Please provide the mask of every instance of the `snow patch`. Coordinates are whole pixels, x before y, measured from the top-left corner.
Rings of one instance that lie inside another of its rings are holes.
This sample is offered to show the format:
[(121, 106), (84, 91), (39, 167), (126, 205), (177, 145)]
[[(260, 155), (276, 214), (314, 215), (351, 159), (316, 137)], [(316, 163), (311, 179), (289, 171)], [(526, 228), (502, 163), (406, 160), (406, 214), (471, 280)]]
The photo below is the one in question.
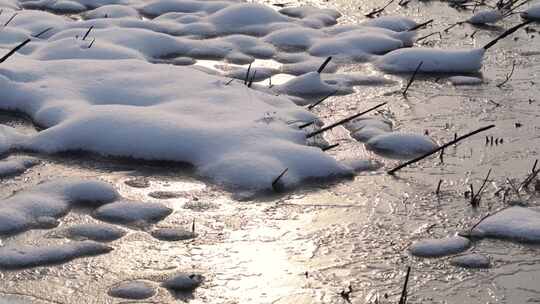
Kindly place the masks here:
[(110, 289), (108, 293), (110, 296), (118, 298), (131, 299), (138, 300), (150, 298), (156, 294), (156, 289), (152, 283), (145, 281), (139, 280), (134, 281), (129, 281), (120, 283)]
[(490, 266), (490, 258), (480, 254), (466, 254), (461, 256), (453, 257), (449, 262), (453, 265), (465, 268), (489, 268)]
[(540, 208), (530, 208), (515, 206), (503, 210), (485, 219), (471, 231), (471, 236), (490, 238), (505, 239), (517, 242), (530, 243), (540, 243)]
[(462, 252), (470, 248), (471, 244), (470, 240), (463, 237), (456, 236), (442, 239), (432, 239), (420, 241), (415, 243), (409, 247), (409, 251), (410, 251), (412, 255), (420, 257), (439, 257), (444, 256), (451, 255)]
[(367, 141), (366, 146), (367, 149), (379, 155), (390, 158), (406, 160), (421, 156), (439, 147), (430, 137), (422, 135), (402, 133), (396, 133), (389, 133), (376, 136)]
[(84, 241), (82, 242), (70, 242), (65, 244), (59, 245), (39, 247), (29, 246), (10, 246), (0, 247), (0, 269), (4, 269), (8, 270), (29, 268), (64, 263), (79, 258), (98, 255), (110, 252), (114, 249), (103, 244), (90, 241)]

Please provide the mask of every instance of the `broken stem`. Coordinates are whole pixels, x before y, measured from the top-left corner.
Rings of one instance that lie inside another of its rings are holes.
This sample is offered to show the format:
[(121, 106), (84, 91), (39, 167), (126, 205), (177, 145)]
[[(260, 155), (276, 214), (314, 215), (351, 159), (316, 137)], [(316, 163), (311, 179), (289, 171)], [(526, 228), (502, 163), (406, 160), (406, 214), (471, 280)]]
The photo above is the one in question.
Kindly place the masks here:
[(330, 57), (327, 57), (325, 61), (323, 63), (319, 68), (317, 72), (320, 74), (322, 73), (325, 68), (329, 63), (332, 59), (332, 56), (328, 56)]
[(443, 149), (460, 141), (478, 133), (485, 131), (494, 127), (496, 126), (494, 125), (488, 125), (490, 126), (483, 127), (474, 131), (459, 137), (423, 155), (411, 160), (399, 165), (396, 167), (387, 172), (388, 174), (392, 175), (396, 172), (403, 168), (419, 161), (429, 156), (434, 154)]
[(417, 74), (421, 67), (423, 63), (423, 61), (420, 61), (420, 62), (410, 78), (408, 83), (405, 89), (402, 93), (403, 96), (406, 96), (406, 94), (409, 88), (414, 81)]
[(91, 31), (94, 27), (95, 26), (90, 26), (89, 28), (83, 37), (82, 39), (84, 42), (86, 38), (87, 38)]
[(284, 169), (278, 177), (274, 179), (274, 181), (272, 183), (272, 188), (275, 192), (279, 192), (278, 191), (277, 185), (281, 178), (285, 175), (288, 170), (288, 168), (287, 168), (285, 169)]
[(399, 302), (399, 304), (406, 304), (407, 298), (407, 287), (409, 279), (411, 267), (409, 266), (408, 265), (404, 284)]
[(317, 106), (318, 105), (328, 98), (334, 95), (339, 91), (337, 90), (335, 90), (324, 97), (318, 101), (308, 106), (308, 110), (310, 110)]
[(341, 120), (328, 126), (322, 128), (306, 135), (306, 138), (310, 138), (314, 136), (324, 132), (342, 124), (343, 124), (363, 115), (376, 109), (387, 104), (387, 102), (384, 102), (367, 110), (357, 114), (351, 116)]
[(520, 28), (534, 21), (531, 20), (528, 20), (515, 26), (509, 29), (493, 40), (485, 45), (482, 49), (487, 50), (497, 43), (497, 42), (511, 34), (518, 30)]
[(0, 63), (2, 63), (10, 57), (20, 49), (30, 42), (31, 40), (32, 39), (27, 39), (21, 43), (11, 50), (5, 55), (1, 58), (0, 59)]

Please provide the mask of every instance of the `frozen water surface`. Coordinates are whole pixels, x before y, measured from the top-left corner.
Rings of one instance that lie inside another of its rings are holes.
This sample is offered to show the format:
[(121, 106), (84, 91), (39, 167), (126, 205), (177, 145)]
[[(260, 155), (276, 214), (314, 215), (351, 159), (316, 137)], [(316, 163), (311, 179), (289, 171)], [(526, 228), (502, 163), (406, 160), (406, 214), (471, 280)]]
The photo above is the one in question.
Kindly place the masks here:
[[(0, 303), (105, 303), (119, 301), (108, 292), (118, 287), (124, 296), (149, 296), (149, 302), (235, 303), (345, 303), (346, 290), (352, 303), (397, 303), (407, 265), (412, 267), (408, 296), (411, 303), (524, 303), (538, 300), (537, 195), (534, 180), (517, 195), (510, 184), (519, 187), (530, 171), (538, 150), (538, 24), (530, 23), (485, 52), (481, 47), (524, 18), (536, 21), (539, 3), (532, 1), (504, 19), (488, 5), (461, 11), (443, 2), (410, 1), (406, 7), (392, 2), (377, 19), (364, 17), (372, 10), (383, 7), (388, 1), (276, 2), (158, 0), (42, 1), (2, 0), (0, 46), (2, 55), (31, 36), (43, 32), (0, 65), (0, 84), (3, 94), (0, 117), (1, 193), (2, 263)], [(383, 173), (400, 162), (387, 157), (410, 158), (482, 126), (494, 123), (497, 127), (448, 148), (443, 153), (406, 168), (393, 177)], [(435, 258), (416, 257), (409, 252), (412, 243), (434, 245), (427, 249), (447, 249), (443, 238), (458, 233), (470, 237), (471, 252)], [(386, 101), (388, 105), (312, 140), (306, 140), (306, 133)], [(492, 172), (477, 209), (470, 206), (469, 185), (478, 191), (489, 168)], [(194, 291), (172, 291), (189, 285), (191, 273), (205, 277)], [(287, 168), (280, 182), (289, 192), (274, 195), (272, 181)], [(421, 60), (422, 68), (404, 97), (401, 93)], [(321, 73), (316, 72), (328, 55), (334, 57)], [(428, 27), (408, 31), (428, 19), (435, 19)], [(309, 112), (305, 106), (332, 94)], [(445, 27), (469, 19), (444, 33)], [(318, 147), (340, 144), (324, 152)], [(474, 26), (470, 23), (494, 23), (490, 26)], [(314, 121), (312, 125), (300, 130), (298, 126)], [(198, 237), (177, 241), (192, 233)]]

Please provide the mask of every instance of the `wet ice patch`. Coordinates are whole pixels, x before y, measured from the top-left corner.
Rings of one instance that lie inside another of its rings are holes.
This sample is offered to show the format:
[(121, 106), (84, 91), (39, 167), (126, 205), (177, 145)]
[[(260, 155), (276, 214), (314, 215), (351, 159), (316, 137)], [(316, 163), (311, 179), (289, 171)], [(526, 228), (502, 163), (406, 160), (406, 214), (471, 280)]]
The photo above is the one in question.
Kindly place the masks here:
[(111, 288), (108, 293), (111, 297), (138, 300), (150, 298), (156, 294), (156, 289), (152, 283), (150, 282), (139, 280), (134, 281), (122, 282)]
[(40, 247), (28, 246), (10, 246), (0, 247), (0, 269), (20, 269), (65, 263), (78, 258), (98, 255), (107, 253), (113, 250), (113, 248), (102, 244), (90, 241), (82, 242), (70, 242), (66, 244)]
[(461, 267), (466, 268), (489, 268), (490, 266), (490, 261), (489, 257), (479, 254), (464, 254), (466, 255), (462, 255), (454, 257), (449, 261), (452, 265)]
[(503, 210), (485, 219), (471, 231), (471, 236), (491, 238), (505, 239), (517, 242), (530, 243), (540, 243), (540, 209), (536, 208), (530, 208), (515, 206)]
[(432, 239), (419, 241), (411, 245), (409, 248), (410, 253), (415, 256), (422, 257), (439, 257), (444, 256), (451, 255), (462, 252), (470, 248), (471, 244), (470, 240), (463, 237), (455, 236), (451, 237), (442, 239)]
[(153, 203), (139, 202), (122, 200), (107, 204), (95, 210), (94, 216), (99, 219), (107, 222), (141, 226), (147, 226), (150, 224), (160, 221), (172, 213), (172, 209), (158, 203)]
[(421, 156), (439, 147), (430, 137), (422, 135), (402, 133), (395, 133), (389, 133), (376, 136), (367, 141), (366, 146), (367, 149), (381, 156), (396, 159), (401, 159), (406, 160)]

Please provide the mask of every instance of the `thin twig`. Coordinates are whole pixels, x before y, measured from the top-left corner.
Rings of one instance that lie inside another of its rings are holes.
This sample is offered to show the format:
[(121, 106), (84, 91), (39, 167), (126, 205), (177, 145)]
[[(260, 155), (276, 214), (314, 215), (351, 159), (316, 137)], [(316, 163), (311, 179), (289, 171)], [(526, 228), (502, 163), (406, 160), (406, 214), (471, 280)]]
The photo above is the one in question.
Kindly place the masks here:
[(91, 31), (94, 27), (95, 26), (90, 26), (86, 33), (85, 34), (82, 39), (82, 41), (85, 41), (86, 37), (87, 38)]
[(89, 45), (88, 48), (89, 49), (92, 47), (96, 39), (97, 38), (93, 38), (93, 39)]
[(249, 80), (250, 72), (252, 64), (253, 63), (250, 63), (246, 72), (246, 74), (244, 80), (244, 85), (247, 85)]
[(437, 195), (435, 196), (439, 196), (440, 195), (440, 191), (443, 180), (441, 179), (440, 179), (437, 186), (435, 194)]
[(278, 186), (278, 183), (283, 176), (285, 175), (288, 170), (288, 168), (285, 168), (278, 177), (274, 179), (274, 181), (272, 183), (272, 189), (276, 192), (280, 192), (277, 190), (279, 190), (277, 186)]
[(492, 169), (490, 168), (483, 182), (483, 183), (476, 194), (475, 195), (473, 191), (471, 194), (471, 204), (473, 207), (477, 207), (479, 204), (481, 197), (483, 191), (485, 187), (486, 186), (491, 173)]
[(317, 106), (318, 105), (328, 98), (334, 95), (339, 91), (337, 90), (335, 90), (324, 97), (318, 101), (308, 106), (308, 110), (310, 110)]
[(314, 124), (315, 122), (316, 121), (312, 121), (308, 122), (299, 126), (299, 129), (302, 129)]
[(251, 87), (253, 83), (256, 76), (257, 70), (255, 70), (247, 86), (249, 88)]
[(319, 68), (317, 72), (320, 74), (322, 73), (325, 68), (329, 63), (332, 59), (332, 56), (328, 56), (330, 57), (327, 57), (325, 61), (323, 63)]
[(431, 19), (427, 21), (422, 23), (418, 24), (415, 26), (407, 30), (409, 32), (414, 31), (421, 28), (426, 26), (433, 22), (434, 20), (435, 19)]
[(407, 287), (409, 279), (411, 268), (412, 267), (408, 266), (404, 284), (399, 302), (399, 304), (406, 304), (407, 300)]
[(396, 0), (390, 0), (387, 4), (382, 7), (383, 8), (374, 9), (369, 13), (364, 16), (368, 18), (372, 18), (375, 17), (373, 16), (382, 12), (391, 4)]
[(6, 27), (18, 14), (19, 13), (14, 13), (7, 21), (6, 23), (5, 21), (4, 27)]
[(510, 73), (509, 73), (505, 76), (505, 80), (502, 82), (496, 85), (496, 86), (500, 88), (501, 87), (509, 81), (513, 74), (515, 69), (516, 63), (517, 62), (513, 61), (512, 66)]
[(320, 149), (324, 152), (339, 146), (341, 144), (337, 143), (332, 145), (330, 145), (322, 148)]
[(421, 67), (423, 63), (423, 61), (421, 61), (416, 68), (408, 82), (408, 83), (405, 89), (402, 93), (403, 96), (406, 96), (406, 94), (409, 88), (414, 81), (417, 74)]
[(432, 151), (425, 154), (414, 159), (401, 164), (387, 172), (388, 174), (392, 175), (396, 172), (407, 166), (417, 162), (431, 155), (436, 153), (441, 150), (460, 141), (478, 133), (485, 131), (494, 127), (496, 126), (494, 125), (488, 125), (490, 126), (483, 127), (474, 131), (459, 137), (437, 148)]
[(511, 34), (518, 30), (520, 28), (524, 26), (533, 22), (532, 20), (528, 20), (515, 26), (509, 29), (493, 40), (486, 44), (483, 48), (485, 50), (487, 50), (497, 43), (497, 42)]
[(49, 27), (35, 35), (32, 36), (35, 38), (39, 38), (40, 36), (53, 29), (53, 27)]
[(1, 58), (0, 59), (0, 63), (2, 63), (5, 61), (20, 49), (30, 42), (31, 40), (32, 39), (27, 39), (21, 43), (11, 50), (5, 55)]

